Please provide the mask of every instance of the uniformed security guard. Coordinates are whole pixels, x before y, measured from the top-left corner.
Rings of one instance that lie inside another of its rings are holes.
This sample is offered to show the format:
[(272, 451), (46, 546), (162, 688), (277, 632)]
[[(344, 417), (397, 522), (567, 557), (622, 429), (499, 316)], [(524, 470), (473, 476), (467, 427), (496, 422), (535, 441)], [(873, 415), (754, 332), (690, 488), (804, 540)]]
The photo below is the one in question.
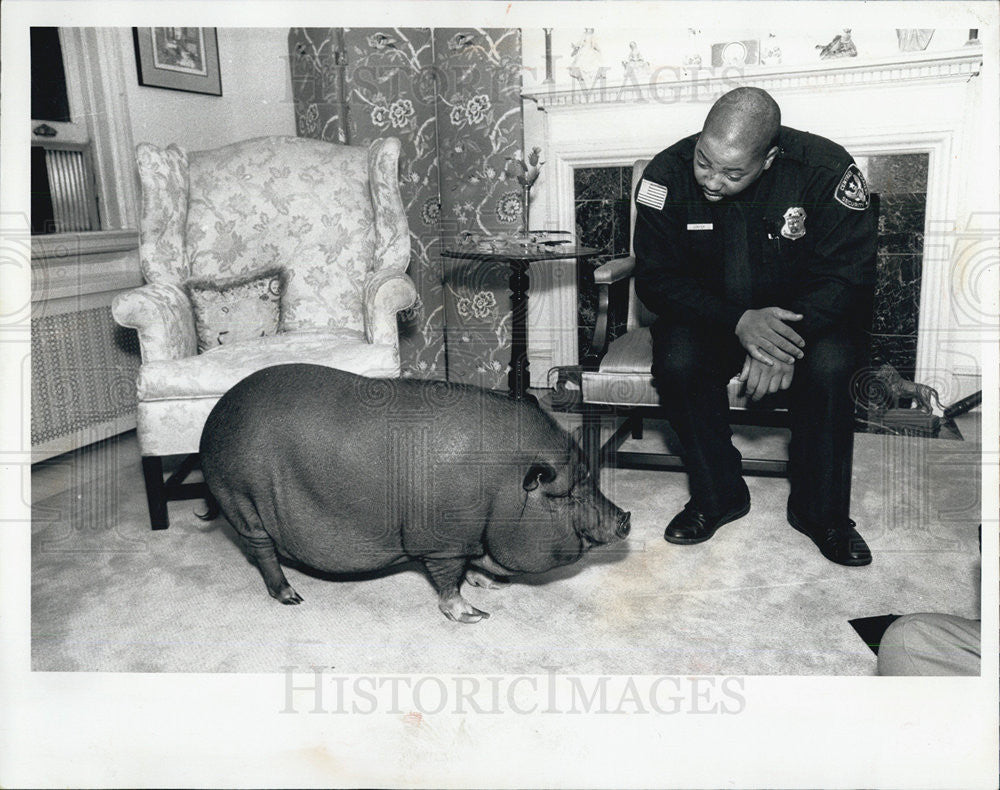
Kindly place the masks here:
[(662, 404), (681, 442), (692, 498), (666, 528), (665, 539), (678, 545), (708, 541), (719, 527), (748, 513), (750, 499), (728, 421), (727, 382), (738, 372), (751, 399), (788, 389), (790, 421), (788, 522), (810, 537), (829, 560), (846, 565), (870, 564), (871, 552), (849, 516), (853, 444), (853, 403), (850, 384), (862, 358), (863, 328), (870, 316), (877, 240), (876, 222), (864, 176), (845, 149), (827, 139), (780, 125), (780, 110), (771, 95), (758, 88), (738, 88), (723, 95), (711, 108), (701, 133), (682, 140), (658, 154), (647, 167), (637, 189), (634, 243), (637, 295), (658, 318), (653, 327), (653, 372)]

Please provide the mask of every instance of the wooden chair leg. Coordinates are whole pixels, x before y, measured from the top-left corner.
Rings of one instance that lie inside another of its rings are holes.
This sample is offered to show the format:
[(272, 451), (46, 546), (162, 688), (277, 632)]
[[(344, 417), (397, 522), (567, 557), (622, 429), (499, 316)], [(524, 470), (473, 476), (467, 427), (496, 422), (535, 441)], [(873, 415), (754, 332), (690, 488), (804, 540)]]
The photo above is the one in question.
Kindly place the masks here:
[(591, 408), (585, 408), (583, 414), (583, 427), (582, 442), (584, 455), (591, 473), (592, 479), (596, 485), (599, 481), (601, 462), (601, 427), (602, 423), (600, 414)]
[(167, 529), (169, 525), (165, 482), (163, 476), (163, 470), (162, 459), (158, 456), (142, 456), (143, 470), (151, 528), (155, 530)]
[(631, 438), (635, 440), (642, 440), (643, 436), (643, 417), (640, 415), (634, 415), (630, 418), (631, 422)]

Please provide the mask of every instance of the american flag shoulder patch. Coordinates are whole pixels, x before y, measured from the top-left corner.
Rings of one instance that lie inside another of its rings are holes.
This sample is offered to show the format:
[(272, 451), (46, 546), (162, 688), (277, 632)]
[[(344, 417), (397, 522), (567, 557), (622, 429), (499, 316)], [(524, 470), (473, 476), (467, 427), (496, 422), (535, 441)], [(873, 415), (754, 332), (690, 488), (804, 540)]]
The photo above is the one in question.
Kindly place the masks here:
[(636, 202), (654, 209), (659, 210), (663, 208), (668, 192), (667, 187), (643, 178), (639, 187), (636, 198)]

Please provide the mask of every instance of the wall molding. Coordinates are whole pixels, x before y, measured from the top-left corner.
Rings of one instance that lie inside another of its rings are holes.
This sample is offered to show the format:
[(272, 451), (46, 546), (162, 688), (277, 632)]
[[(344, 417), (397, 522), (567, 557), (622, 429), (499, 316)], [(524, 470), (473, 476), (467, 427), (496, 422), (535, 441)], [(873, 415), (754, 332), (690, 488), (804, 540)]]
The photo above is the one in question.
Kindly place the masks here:
[(88, 446), (92, 444), (135, 429), (137, 425), (137, 417), (133, 414), (96, 423), (62, 436), (33, 445), (30, 452), (30, 459), (32, 464), (47, 460), (60, 455)]
[(54, 259), (63, 261), (81, 256), (137, 250), (139, 246), (139, 235), (137, 230), (108, 230), (71, 233), (36, 235), (31, 237), (31, 254), (33, 263), (47, 264)]
[(72, 38), (78, 55), (72, 67), (78, 70), (90, 131), (102, 225), (106, 229), (136, 228), (137, 224), (138, 191), (131, 118), (126, 90), (126, 75), (135, 80), (134, 68), (127, 71), (124, 62), (122, 40), (132, 35), (129, 28), (101, 27), (65, 28), (66, 35)]
[(113, 293), (143, 285), (144, 280), (139, 267), (138, 254), (139, 237), (135, 231), (103, 231), (75, 234), (62, 234), (32, 238), (31, 295), (33, 318), (42, 313), (67, 312), (75, 301), (78, 305), (76, 309), (108, 303)]

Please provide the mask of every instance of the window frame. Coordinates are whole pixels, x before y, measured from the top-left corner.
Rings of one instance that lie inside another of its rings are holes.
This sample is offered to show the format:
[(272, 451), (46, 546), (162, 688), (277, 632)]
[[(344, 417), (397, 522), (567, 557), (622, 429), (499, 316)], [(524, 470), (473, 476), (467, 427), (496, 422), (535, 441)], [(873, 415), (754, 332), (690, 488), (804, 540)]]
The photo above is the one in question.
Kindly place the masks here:
[[(67, 145), (87, 145), (90, 140), (90, 130), (86, 121), (85, 103), (79, 77), (79, 72), (71, 66), (79, 63), (81, 56), (79, 48), (81, 42), (77, 37), (68, 35), (68, 28), (56, 28), (60, 42), (67, 97), (71, 121), (66, 122), (31, 118), (31, 139), (33, 144), (57, 143)], [(51, 138), (36, 134), (35, 130), (43, 124), (55, 130), (57, 134)]]
[[(32, 236), (32, 261), (43, 264), (52, 257), (60, 257), (58, 250), (80, 249), (80, 240), (85, 238), (87, 252), (120, 251), (126, 238), (132, 247), (138, 248), (138, 191), (135, 173), (132, 127), (128, 106), (124, 53), (130, 50), (131, 42), (123, 39), (124, 34), (130, 34), (129, 28), (59, 27), (71, 117), (80, 118), (79, 122), (67, 124), (47, 123), (54, 128), (67, 126), (67, 136), (78, 137), (85, 129), (99, 210), (100, 230)], [(64, 137), (62, 131), (54, 138), (40, 138), (31, 131), (30, 142), (76, 143)]]

